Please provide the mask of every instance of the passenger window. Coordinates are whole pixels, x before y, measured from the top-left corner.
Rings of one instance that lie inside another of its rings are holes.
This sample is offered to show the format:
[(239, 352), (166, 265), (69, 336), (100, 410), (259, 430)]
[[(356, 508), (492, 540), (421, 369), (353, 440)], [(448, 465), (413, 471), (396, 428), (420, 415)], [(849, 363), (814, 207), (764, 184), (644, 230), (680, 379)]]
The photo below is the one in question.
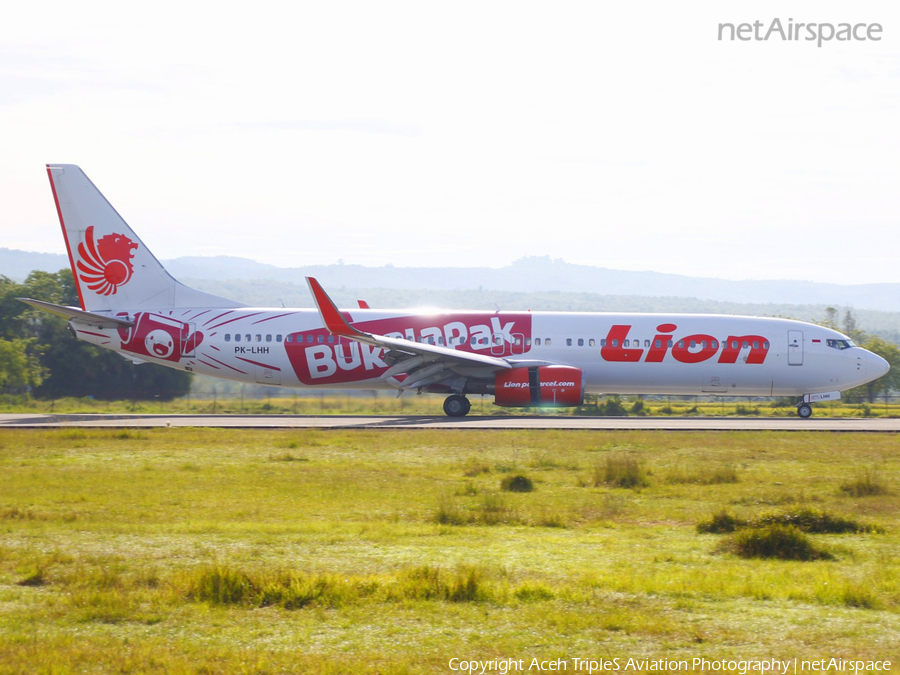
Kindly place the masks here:
[(650, 347), (650, 340), (645, 340), (644, 343), (644, 347), (646, 348)]
[(240, 342), (241, 340), (241, 335), (239, 334), (235, 334), (235, 340), (236, 342)]
[[(281, 334), (277, 334), (276, 337), (276, 342), (282, 342), (282, 336)], [(288, 337), (290, 337), (289, 335)]]
[(318, 335), (317, 338), (317, 342), (321, 344), (322, 343), (324, 342), (324, 336), (322, 335)]
[(266, 342), (272, 342), (272, 336), (271, 334), (267, 334), (266, 337)]
[(539, 338), (535, 338), (534, 344), (536, 345), (534, 346), (541, 346), (541, 339)]
[(674, 341), (670, 339), (670, 340), (667, 341), (667, 346), (668, 348), (672, 348), (674, 345)]
[(531, 338), (529, 337), (527, 338), (525, 338), (525, 346), (531, 346)]
[(613, 339), (611, 342), (611, 346), (614, 348), (616, 348), (619, 346), (618, 341), (618, 339)]
[(713, 340), (714, 341), (711, 341), (710, 345), (712, 349), (718, 349), (718, 345), (717, 341)]
[(680, 340), (679, 342), (678, 340), (678, 346), (679, 348), (683, 348), (685, 343), (684, 344), (684, 340)]
[(516, 346), (521, 346), (522, 342), (522, 338), (518, 336), (516, 338), (515, 336), (514, 342)]
[(754, 341), (753, 344), (753, 349), (755, 350), (759, 348), (759, 343), (758, 341)]
[(225, 342), (230, 342), (231, 340), (231, 335), (229, 334), (225, 334), (224, 338)]
[(763, 348), (767, 350), (769, 349), (769, 345), (770, 346), (768, 341), (764, 341), (763, 344)]
[(546, 338), (544, 341), (544, 346), (551, 346), (551, 338)]
[(577, 343), (579, 347), (583, 347), (584, 345), (584, 340), (583, 338), (579, 338), (577, 342)]
[(566, 341), (566, 345), (568, 346), (572, 346), (573, 342), (574, 341), (570, 338), (567, 338)]
[(251, 342), (251, 337), (253, 337), (249, 334), (245, 334), (245, 341), (247, 342)]
[(262, 341), (262, 337), (261, 334), (256, 334), (256, 342), (260, 342)]
[(601, 339), (600, 343), (602, 348), (607, 346), (607, 340), (605, 339)]
[(656, 339), (654, 344), (655, 348), (659, 349), (660, 348), (662, 347), (662, 341), (658, 339)]
[(749, 343), (748, 341), (744, 341), (742, 345), (742, 348), (745, 349), (749, 348)]
[(594, 338), (590, 339), (588, 344), (589, 344), (590, 347), (594, 347), (596, 344), (596, 342)]

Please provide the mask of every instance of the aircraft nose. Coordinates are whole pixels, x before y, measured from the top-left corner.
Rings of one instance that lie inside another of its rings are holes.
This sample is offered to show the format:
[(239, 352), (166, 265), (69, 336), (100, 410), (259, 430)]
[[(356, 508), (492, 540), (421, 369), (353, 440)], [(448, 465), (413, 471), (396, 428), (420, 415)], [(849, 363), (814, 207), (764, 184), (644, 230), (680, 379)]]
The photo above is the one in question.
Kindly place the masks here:
[(889, 363), (883, 358), (871, 352), (867, 351), (866, 354), (866, 368), (867, 376), (872, 379), (878, 378), (886, 374), (890, 369)]

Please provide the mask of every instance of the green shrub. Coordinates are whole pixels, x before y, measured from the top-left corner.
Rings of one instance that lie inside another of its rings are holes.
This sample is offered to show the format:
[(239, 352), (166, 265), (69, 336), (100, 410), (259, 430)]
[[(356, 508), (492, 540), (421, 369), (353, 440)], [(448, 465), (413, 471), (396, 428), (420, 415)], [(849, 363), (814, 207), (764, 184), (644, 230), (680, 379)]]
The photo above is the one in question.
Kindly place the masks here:
[(802, 532), (816, 534), (832, 534), (881, 532), (882, 528), (875, 525), (863, 524), (827, 513), (804, 507), (798, 511), (779, 514), (769, 514), (750, 521), (740, 519), (730, 514), (724, 509), (707, 520), (699, 522), (696, 528), (699, 533), (725, 534), (744, 529), (762, 529), (772, 526), (794, 527)]
[(701, 522), (696, 526), (698, 533), (709, 533), (720, 534), (731, 533), (746, 526), (747, 522), (739, 519), (733, 516), (723, 509), (722, 511), (713, 515), (710, 520)]
[(834, 558), (831, 554), (816, 547), (806, 534), (796, 527), (775, 524), (764, 527), (739, 530), (733, 537), (728, 548), (741, 557), (750, 558), (775, 558), (785, 560), (807, 561)]
[[(600, 465), (594, 467), (595, 487), (602, 483), (623, 488), (634, 488), (645, 487), (649, 484), (644, 470), (636, 458), (626, 455), (608, 455), (601, 471)], [(602, 481), (598, 479), (602, 476)]]
[(226, 567), (217, 566), (203, 569), (196, 573), (188, 595), (193, 600), (214, 604), (229, 605), (240, 604), (249, 600), (253, 590), (252, 584), (249, 577), (245, 574)]
[(841, 485), (840, 489), (845, 493), (854, 497), (875, 496), (888, 494), (889, 490), (882, 480), (876, 468), (872, 467), (861, 472), (855, 480), (847, 482)]
[(828, 534), (861, 533), (879, 531), (878, 527), (871, 525), (864, 525), (854, 521), (812, 509), (805, 508), (793, 513), (765, 515), (756, 521), (760, 526), (773, 525), (779, 525), (794, 526), (806, 533)]
[(468, 521), (468, 515), (461, 509), (457, 503), (448, 496), (443, 496), (440, 501), (434, 519), (438, 524), (449, 525), (465, 525)]
[(552, 590), (544, 583), (526, 582), (519, 586), (516, 590), (514, 594), (517, 599), (524, 602), (532, 602), (548, 600), (552, 600), (555, 596)]
[(674, 468), (666, 475), (666, 482), (674, 484), (701, 484), (705, 485), (738, 483), (737, 469), (732, 464), (722, 464), (717, 466), (705, 466), (688, 469), (680, 466)]
[(490, 593), (486, 585), (483, 570), (473, 566), (461, 566), (453, 574), (436, 567), (424, 565), (403, 572), (398, 585), (392, 585), (386, 594), (388, 599), (395, 600), (411, 599), (459, 602), (473, 602), (487, 599)]
[(17, 585), (27, 587), (36, 587), (45, 585), (47, 582), (44, 571), (45, 570), (39, 569), (17, 582)]
[(599, 414), (603, 416), (627, 416), (628, 413), (618, 396), (614, 396), (605, 400), (599, 407)]
[(501, 482), (501, 489), (505, 491), (525, 493), (533, 491), (534, 489), (533, 481), (528, 477), (518, 473), (517, 475), (504, 477)]

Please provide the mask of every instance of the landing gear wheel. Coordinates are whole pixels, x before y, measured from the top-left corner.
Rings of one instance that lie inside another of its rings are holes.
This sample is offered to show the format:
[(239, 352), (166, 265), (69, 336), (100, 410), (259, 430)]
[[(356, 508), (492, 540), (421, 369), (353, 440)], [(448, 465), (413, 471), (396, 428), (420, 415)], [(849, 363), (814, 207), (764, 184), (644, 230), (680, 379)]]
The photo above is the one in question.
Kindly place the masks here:
[(468, 414), (472, 404), (463, 396), (453, 394), (446, 398), (443, 405), (443, 409), (446, 415), (452, 417), (462, 417)]
[(812, 413), (812, 409), (810, 405), (806, 403), (801, 403), (797, 408), (797, 413), (801, 419), (807, 419), (811, 417)]

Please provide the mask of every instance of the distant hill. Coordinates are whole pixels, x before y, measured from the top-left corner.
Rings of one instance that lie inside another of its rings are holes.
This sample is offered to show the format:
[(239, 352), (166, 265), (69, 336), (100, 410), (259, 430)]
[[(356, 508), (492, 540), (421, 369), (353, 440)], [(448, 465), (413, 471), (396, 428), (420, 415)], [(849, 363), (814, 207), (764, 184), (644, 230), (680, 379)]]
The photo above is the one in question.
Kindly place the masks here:
[(0, 274), (21, 283), (31, 271), (37, 270), (55, 272), (65, 267), (69, 267), (69, 262), (67, 256), (63, 254), (54, 254), (30, 252), (4, 248), (0, 248)]
[[(735, 281), (649, 272), (632, 272), (572, 264), (546, 257), (527, 257), (501, 268), (475, 268), (453, 267), (436, 268), (345, 265), (322, 265), (299, 268), (282, 268), (237, 257), (217, 256), (213, 257), (184, 257), (163, 261), (170, 272), (182, 281), (203, 280), (244, 288), (249, 281), (258, 289), (272, 287), (271, 301), (262, 304), (273, 304), (283, 295), (294, 294), (274, 290), (284, 284), (295, 284), (305, 289), (304, 276), (314, 275), (328, 288), (454, 291), (493, 291), (513, 293), (572, 293), (653, 298), (686, 298), (725, 303), (833, 306), (894, 312), (900, 311), (900, 284), (874, 284), (852, 285), (782, 280)], [(0, 273), (21, 282), (34, 269), (55, 271), (68, 265), (67, 256), (0, 249)]]

